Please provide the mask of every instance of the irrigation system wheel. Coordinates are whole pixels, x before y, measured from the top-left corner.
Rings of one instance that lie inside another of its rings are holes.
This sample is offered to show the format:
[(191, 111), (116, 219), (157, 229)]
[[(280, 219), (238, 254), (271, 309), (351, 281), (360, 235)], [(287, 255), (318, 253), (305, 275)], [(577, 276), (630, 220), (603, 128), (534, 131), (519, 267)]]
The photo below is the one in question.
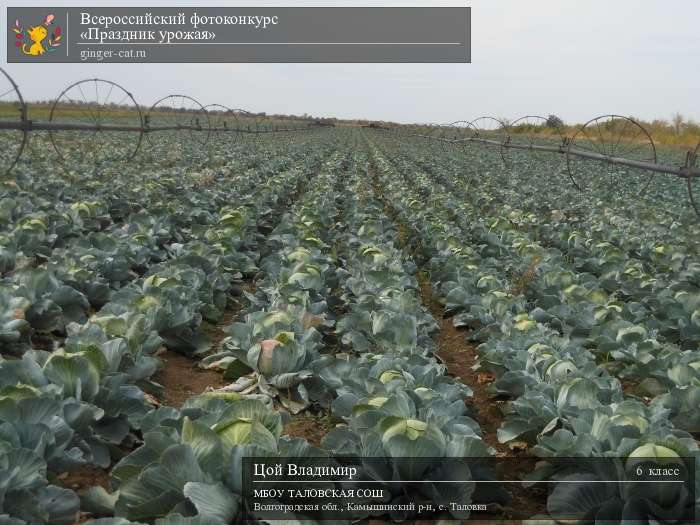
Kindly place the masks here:
[[(569, 177), (576, 188), (583, 191), (593, 186), (618, 186), (622, 181), (627, 185), (638, 185), (640, 194), (645, 191), (653, 178), (653, 172), (638, 168), (613, 164), (607, 159), (622, 157), (636, 161), (657, 163), (656, 148), (652, 137), (643, 126), (631, 118), (619, 115), (610, 114), (597, 117), (587, 122), (574, 134), (567, 146), (567, 169)], [(596, 175), (587, 179), (583, 175), (590, 172), (591, 163), (598, 163), (602, 167)], [(575, 154), (575, 152), (592, 154), (601, 158), (586, 158)]]
[[(494, 117), (486, 116), (481, 116), (471, 121), (470, 123), (474, 129), (474, 133), (473, 138), (487, 140), (494, 142), (499, 143), (499, 150), (502, 161), (507, 169), (510, 165), (510, 158), (503, 144), (507, 143), (509, 139), (507, 127), (503, 121)], [(492, 147), (496, 146), (494, 143), (485, 147)]]
[(52, 105), (49, 117), (49, 124), (54, 127), (49, 130), (49, 137), (56, 153), (64, 164), (77, 162), (96, 165), (104, 163), (129, 161), (136, 155), (141, 145), (143, 134), (143, 119), (141, 110), (131, 93), (115, 82), (95, 78), (83, 80), (72, 84), (62, 91)]
[(173, 94), (160, 99), (153, 104), (146, 115), (146, 125), (149, 141), (154, 142), (158, 140), (158, 136), (162, 133), (170, 133), (174, 132), (181, 133), (188, 137), (193, 144), (199, 147), (205, 146), (211, 136), (211, 122), (207, 111), (202, 104), (190, 96)]
[(27, 107), (16, 83), (4, 70), (0, 68), (0, 105), (0, 134), (4, 146), (0, 154), (0, 176), (7, 176), (21, 156), (27, 141)]
[(211, 104), (204, 107), (208, 114), (211, 126), (211, 134), (210, 141), (220, 144), (230, 143), (238, 138), (240, 133), (238, 116), (236, 111), (220, 104)]
[(260, 119), (258, 115), (244, 109), (238, 108), (232, 110), (237, 119), (239, 127), (239, 132), (242, 138), (245, 138), (249, 140), (256, 140), (259, 136), (261, 132), (260, 125)]
[(461, 120), (450, 123), (443, 127), (442, 141), (447, 145), (459, 146), (465, 149), (469, 139), (475, 136), (478, 130), (468, 121), (464, 120)]
[(560, 126), (555, 123), (550, 122), (550, 119), (536, 115), (527, 115), (510, 122), (507, 126), (507, 131), (509, 138), (509, 144), (528, 147), (530, 149), (509, 148), (506, 144), (502, 147), (510, 160), (510, 167), (513, 174), (517, 176), (529, 174), (534, 168), (542, 167), (550, 174), (560, 174), (563, 162), (562, 156), (546, 152), (537, 151), (534, 146), (555, 146), (564, 148), (565, 137)]

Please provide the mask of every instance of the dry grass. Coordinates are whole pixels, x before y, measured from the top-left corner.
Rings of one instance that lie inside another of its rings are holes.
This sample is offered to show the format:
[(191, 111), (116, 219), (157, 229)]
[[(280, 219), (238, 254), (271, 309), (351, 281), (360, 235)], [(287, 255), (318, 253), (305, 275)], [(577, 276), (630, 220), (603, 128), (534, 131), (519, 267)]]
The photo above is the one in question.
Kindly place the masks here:
[(517, 297), (523, 294), (527, 289), (529, 285), (534, 279), (536, 276), (536, 271), (541, 259), (536, 256), (530, 262), (523, 272), (513, 277), (513, 285), (510, 291), (510, 294)]

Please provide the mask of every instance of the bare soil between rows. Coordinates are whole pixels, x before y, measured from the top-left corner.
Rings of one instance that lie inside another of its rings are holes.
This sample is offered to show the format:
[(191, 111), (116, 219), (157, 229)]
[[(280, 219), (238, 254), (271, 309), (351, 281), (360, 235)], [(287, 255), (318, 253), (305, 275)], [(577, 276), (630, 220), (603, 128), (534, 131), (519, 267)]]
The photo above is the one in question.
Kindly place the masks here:
[[(477, 347), (469, 341), (469, 332), (457, 329), (451, 319), (443, 317), (444, 309), (435, 296), (430, 281), (420, 269), (417, 275), (422, 304), (429, 310), (438, 323), (439, 330), (436, 336), (437, 356), (446, 365), (448, 375), (457, 378), (472, 390), (472, 396), (465, 399), (465, 403), (471, 410), (482, 431), (482, 440), (495, 450), (497, 458), (529, 458), (527, 444), (515, 442), (509, 445), (498, 443), (497, 432), (503, 421), (502, 407), (506, 404), (506, 400), (494, 398), (489, 391), (489, 386), (494, 378), (489, 374), (473, 369), (478, 359)], [(488, 511), (473, 512), (469, 520), (470, 524), (474, 523), (516, 525), (528, 521), (514, 516), (529, 516), (542, 515), (546, 509), (546, 490), (538, 488), (526, 488), (519, 484), (507, 484), (505, 488), (510, 495), (510, 501), (503, 507), (496, 505)], [(374, 193), (384, 202), (385, 212), (393, 220), (397, 230), (398, 244), (405, 250), (411, 251), (411, 233), (398, 217), (396, 211), (384, 196), (374, 166), (370, 166), (370, 174)], [(520, 479), (531, 470), (532, 460), (526, 461), (519, 467), (517, 460), (504, 461), (504, 469), (499, 472), (501, 479), (513, 480)]]
[(161, 400), (164, 405), (180, 408), (188, 398), (202, 393), (209, 388), (220, 388), (227, 384), (220, 372), (198, 368), (196, 360), (172, 351), (167, 351), (160, 356), (163, 361), (163, 366), (154, 376), (154, 380), (164, 387)]
[(305, 439), (314, 446), (320, 447), (323, 438), (329, 430), (324, 414), (315, 415), (310, 412), (306, 411), (292, 416), (291, 421), (286, 424), (283, 431), (283, 435)]
[[(220, 371), (203, 369), (198, 366), (199, 359), (189, 357), (170, 350), (167, 350), (158, 356), (163, 360), (163, 366), (153, 377), (154, 381), (163, 386), (163, 391), (159, 401), (164, 405), (178, 408), (182, 406), (187, 399), (211, 389), (221, 388), (228, 384)], [(221, 342), (226, 336), (225, 328), (233, 322), (240, 312), (242, 306), (238, 303), (225, 311), (218, 323), (207, 330), (211, 341), (210, 352), (216, 352)]]
[[(448, 375), (459, 379), (473, 391), (472, 397), (465, 399), (465, 403), (471, 408), (482, 431), (482, 438), (485, 443), (496, 450), (496, 457), (503, 458), (529, 457), (526, 445), (517, 443), (509, 445), (500, 443), (497, 438), (497, 431), (503, 420), (502, 407), (506, 402), (493, 397), (489, 391), (489, 385), (494, 378), (473, 368), (478, 358), (476, 346), (468, 341), (469, 333), (456, 328), (450, 318), (443, 318), (443, 306), (434, 298), (431, 285), (424, 275), (419, 275), (420, 292), (423, 303), (437, 320), (440, 327), (436, 340), (438, 347), (438, 355), (447, 367)], [(469, 524), (478, 522), (511, 524), (522, 523), (522, 519), (513, 519), (514, 515), (528, 515), (533, 516), (543, 512), (546, 504), (546, 490), (537, 488), (527, 488), (518, 484), (511, 484), (505, 487), (512, 499), (503, 509), (503, 519), (493, 519), (488, 513), (482, 512), (473, 514), (475, 521), (470, 520)], [(524, 467), (519, 467), (518, 462), (513, 460), (504, 462), (504, 469), (500, 472), (504, 479), (519, 479), (530, 471), (532, 461), (523, 462)]]

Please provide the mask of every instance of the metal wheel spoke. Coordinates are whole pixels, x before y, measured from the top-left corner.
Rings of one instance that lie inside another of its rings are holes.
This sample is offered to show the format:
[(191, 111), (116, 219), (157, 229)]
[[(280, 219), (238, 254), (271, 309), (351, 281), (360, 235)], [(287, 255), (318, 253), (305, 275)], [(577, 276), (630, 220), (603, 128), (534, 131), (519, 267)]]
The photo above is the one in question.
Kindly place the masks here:
[[(89, 103), (83, 91), (81, 84), (78, 84), (77, 86), (86, 105), (89, 108)], [(88, 112), (91, 116), (94, 122), (97, 122), (95, 117), (90, 110), (88, 108)]]
[(0, 93), (0, 98), (2, 98), (11, 93), (17, 92), (16, 91), (14, 87), (11, 87), (11, 88), (1, 94)]
[(611, 156), (615, 156), (616, 149), (620, 143), (621, 140), (624, 134), (624, 131), (627, 127), (629, 123), (630, 122), (626, 120), (625, 119), (624, 124), (622, 131), (621, 129), (618, 135), (618, 139), (613, 146), (611, 150)]

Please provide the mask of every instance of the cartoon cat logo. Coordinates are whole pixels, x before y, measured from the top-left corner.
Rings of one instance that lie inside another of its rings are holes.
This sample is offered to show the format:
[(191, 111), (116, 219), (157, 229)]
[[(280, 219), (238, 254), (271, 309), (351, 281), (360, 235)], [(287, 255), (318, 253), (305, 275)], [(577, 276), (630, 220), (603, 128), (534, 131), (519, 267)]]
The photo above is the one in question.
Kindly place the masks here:
[[(62, 37), (60, 25), (55, 27), (49, 38), (49, 29), (55, 18), (54, 14), (49, 14), (45, 18), (42, 24), (31, 27), (25, 32), (29, 39), (29, 43), (25, 42), (23, 34), (24, 32), (19, 20), (16, 20), (13, 30), (16, 34), (16, 46), (21, 53), (31, 56), (40, 56), (47, 52), (55, 51), (61, 44)], [(48, 39), (48, 44), (44, 43)]]

